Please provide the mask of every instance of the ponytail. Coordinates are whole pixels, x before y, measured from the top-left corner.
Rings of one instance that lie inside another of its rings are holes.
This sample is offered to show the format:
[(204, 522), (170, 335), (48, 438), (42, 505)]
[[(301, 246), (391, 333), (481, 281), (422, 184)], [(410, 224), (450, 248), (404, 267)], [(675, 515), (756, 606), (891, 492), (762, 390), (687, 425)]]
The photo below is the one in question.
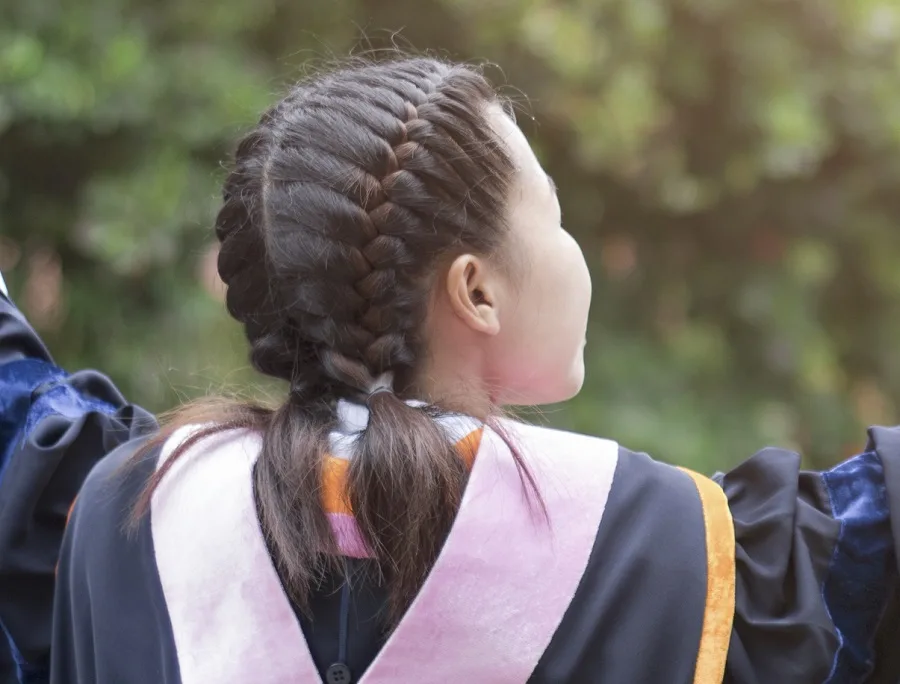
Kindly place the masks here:
[[(361, 536), (377, 564), (383, 582), (389, 587), (389, 624), (396, 624), (418, 591), (436, 559), (458, 511), (468, 474), (467, 461), (436, 419), (442, 414), (434, 407), (409, 404), (391, 391), (376, 391), (367, 399), (368, 423), (355, 442), (344, 493), (355, 518)], [(344, 567), (322, 498), (323, 469), (330, 453), (329, 434), (337, 425), (335, 408), (324, 402), (310, 402), (293, 393), (283, 405), (274, 410), (246, 403), (207, 399), (183, 406), (166, 421), (163, 429), (143, 446), (132, 462), (158, 449), (181, 427), (204, 425), (179, 444), (150, 480), (132, 510), (127, 527), (132, 533), (149, 508), (153, 493), (173, 464), (186, 452), (216, 434), (231, 430), (253, 431), (262, 435), (261, 452), (254, 471), (256, 499), (263, 530), (288, 593), (303, 612), (308, 611), (311, 591), (326, 570), (343, 573)]]
[(418, 591), (438, 555), (458, 510), (468, 473), (465, 461), (426, 407), (411, 406), (391, 392), (381, 391), (372, 395), (367, 402), (370, 412), (368, 424), (360, 438), (349, 468), (348, 493), (359, 529), (390, 583), (390, 615), (393, 620), (399, 619)]

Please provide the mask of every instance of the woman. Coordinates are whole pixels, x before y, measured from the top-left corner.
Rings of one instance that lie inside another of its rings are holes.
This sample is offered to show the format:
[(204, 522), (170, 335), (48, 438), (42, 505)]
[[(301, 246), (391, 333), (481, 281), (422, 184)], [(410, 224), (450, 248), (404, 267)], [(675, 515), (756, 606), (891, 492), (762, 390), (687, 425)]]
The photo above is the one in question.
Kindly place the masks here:
[(245, 328), (255, 369), (289, 382), (289, 395), (277, 410), (220, 402), (187, 406), (161, 432), (151, 416), (127, 404), (107, 379), (91, 371), (65, 375), (8, 299), (0, 310), (0, 389), (4, 469), (0, 481), (0, 613), (25, 681), (128, 683), (348, 682), (759, 683), (896, 681), (896, 534), (890, 523), (900, 495), (900, 432), (876, 428), (866, 452), (827, 473), (801, 472), (796, 454), (768, 449), (716, 481), (651, 460), (607, 440), (517, 424), (497, 417), (497, 406), (563, 401), (580, 390), (591, 283), (581, 250), (562, 228), (556, 192), (503, 101), (476, 70), (428, 58), (353, 65), (295, 87), (239, 144), (216, 224), (228, 310)]

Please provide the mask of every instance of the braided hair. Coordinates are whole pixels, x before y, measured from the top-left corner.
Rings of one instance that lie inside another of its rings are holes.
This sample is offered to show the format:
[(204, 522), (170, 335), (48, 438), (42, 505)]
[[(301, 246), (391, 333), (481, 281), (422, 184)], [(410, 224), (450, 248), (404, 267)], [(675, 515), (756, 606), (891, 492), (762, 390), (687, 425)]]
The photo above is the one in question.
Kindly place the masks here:
[(358, 63), (298, 85), (267, 112), (238, 146), (215, 226), (221, 246), (217, 268), (227, 288), (227, 311), (244, 326), (253, 366), (260, 372), (289, 382), (289, 399), (274, 411), (243, 405), (220, 410), (214, 425), (188, 438), (157, 474), (137, 507), (146, 510), (153, 489), (179, 454), (213, 431), (237, 427), (252, 428), (262, 433), (262, 449), (254, 475), (261, 520), (290, 595), (304, 610), (324, 564), (339, 556), (320, 498), (321, 474), (339, 399), (368, 402), (371, 416), (349, 465), (347, 493), (360, 530), (388, 583), (392, 616), (397, 620), (416, 594), (434, 562), (458, 510), (468, 471), (435, 421), (439, 408), (407, 404), (424, 350), (423, 332), (434, 275), (442, 261), (464, 252), (494, 254), (506, 233), (503, 216), (514, 165), (487, 122), (486, 107), (501, 100), (484, 77), (474, 68), (423, 58), (376, 63)]

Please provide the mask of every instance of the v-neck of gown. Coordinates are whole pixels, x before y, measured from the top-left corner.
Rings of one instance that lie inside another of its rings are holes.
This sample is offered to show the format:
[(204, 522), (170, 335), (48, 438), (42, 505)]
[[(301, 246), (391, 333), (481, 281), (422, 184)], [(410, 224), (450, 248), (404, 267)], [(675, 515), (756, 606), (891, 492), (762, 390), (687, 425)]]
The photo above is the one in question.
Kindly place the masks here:
[[(433, 568), (412, 605), (357, 683), (364, 684), (464, 681), (525, 682), (552, 637), (584, 571), (612, 481), (617, 451), (614, 444), (596, 440), (594, 453), (585, 452), (583, 438), (562, 433), (516, 425), (516, 441), (527, 445), (526, 462), (539, 485), (548, 520), (536, 523), (534, 502), (525, 496), (516, 462), (503, 439), (491, 430), (485, 429), (457, 518)], [(154, 495), (151, 518), (158, 570), (170, 616), (184, 684), (256, 682), (260, 684), (281, 684), (287, 681), (319, 683), (323, 681), (265, 543), (253, 496), (252, 471), (259, 452), (259, 436), (234, 433), (211, 440), (179, 459)], [(159, 461), (164, 461), (174, 446), (166, 445)]]

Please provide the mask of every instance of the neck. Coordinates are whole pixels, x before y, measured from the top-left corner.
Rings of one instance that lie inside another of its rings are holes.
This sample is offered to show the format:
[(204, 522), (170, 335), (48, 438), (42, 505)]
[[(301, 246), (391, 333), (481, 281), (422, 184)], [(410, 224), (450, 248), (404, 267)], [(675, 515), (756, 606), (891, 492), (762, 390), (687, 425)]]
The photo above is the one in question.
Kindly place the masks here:
[(491, 413), (496, 405), (491, 388), (482, 378), (477, 364), (471, 363), (460, 369), (458, 356), (454, 357), (453, 364), (442, 362), (442, 359), (432, 356), (426, 368), (420, 375), (414, 386), (415, 396), (453, 411), (465, 414), (484, 421)]

